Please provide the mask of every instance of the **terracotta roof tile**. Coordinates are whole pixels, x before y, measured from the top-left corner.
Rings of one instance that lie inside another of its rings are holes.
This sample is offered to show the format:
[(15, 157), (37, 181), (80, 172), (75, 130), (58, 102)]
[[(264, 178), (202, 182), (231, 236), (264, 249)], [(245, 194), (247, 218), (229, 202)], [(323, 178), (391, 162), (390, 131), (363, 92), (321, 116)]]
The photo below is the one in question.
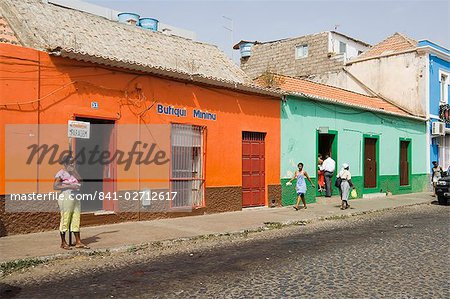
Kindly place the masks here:
[(416, 49), (418, 42), (412, 39), (407, 37), (400, 33), (395, 33), (391, 36), (390, 36), (381, 42), (377, 44), (354, 59), (356, 60), (365, 59), (367, 58), (376, 57), (389, 54), (401, 52)]
[(4, 17), (0, 14), (0, 43), (5, 43), (9, 44), (18, 45), (20, 44), (19, 41), (15, 35), (9, 24)]
[[(398, 107), (378, 97), (369, 96), (330, 86), (302, 79), (279, 75), (274, 75), (272, 82), (276, 82), (276, 86), (282, 90), (289, 92), (297, 93), (331, 100), (340, 103), (359, 107), (363, 109), (375, 109), (390, 112), (407, 116), (412, 116)], [(263, 80), (259, 77), (255, 82), (264, 86)]]

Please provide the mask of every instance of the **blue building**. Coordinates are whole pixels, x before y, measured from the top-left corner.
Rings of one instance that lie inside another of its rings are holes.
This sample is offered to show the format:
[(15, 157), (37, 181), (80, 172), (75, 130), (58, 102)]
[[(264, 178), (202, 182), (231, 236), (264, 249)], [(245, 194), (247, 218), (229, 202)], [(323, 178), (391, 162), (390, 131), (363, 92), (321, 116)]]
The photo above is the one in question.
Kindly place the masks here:
[(427, 58), (428, 78), (426, 78), (427, 96), (426, 100), (427, 106), (427, 116), (429, 120), (429, 144), (430, 150), (429, 161), (437, 161), (442, 166), (446, 168), (450, 166), (450, 122), (449, 111), (450, 77), (450, 50), (436, 44), (427, 40), (422, 40), (418, 42), (418, 48), (427, 54)]

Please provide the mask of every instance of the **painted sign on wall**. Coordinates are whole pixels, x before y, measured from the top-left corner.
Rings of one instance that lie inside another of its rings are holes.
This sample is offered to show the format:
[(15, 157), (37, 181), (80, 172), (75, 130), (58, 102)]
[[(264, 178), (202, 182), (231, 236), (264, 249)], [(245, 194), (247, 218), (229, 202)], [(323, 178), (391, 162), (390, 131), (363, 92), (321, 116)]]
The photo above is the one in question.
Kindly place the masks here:
[[(158, 103), (157, 108), (157, 112), (158, 114), (171, 115), (178, 117), (186, 117), (188, 112), (186, 108), (178, 108), (170, 105), (166, 106)], [(193, 117), (195, 118), (207, 120), (211, 120), (216, 121), (217, 117), (216, 113), (212, 113), (207, 111), (203, 111), (199, 109), (193, 109), (192, 114)]]

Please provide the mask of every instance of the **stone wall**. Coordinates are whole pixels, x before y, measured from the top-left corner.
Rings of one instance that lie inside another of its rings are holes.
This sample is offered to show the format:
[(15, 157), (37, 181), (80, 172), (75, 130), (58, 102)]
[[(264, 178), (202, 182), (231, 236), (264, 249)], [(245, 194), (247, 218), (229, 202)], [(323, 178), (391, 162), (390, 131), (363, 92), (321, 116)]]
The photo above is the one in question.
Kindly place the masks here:
[(282, 197), (282, 190), (281, 185), (277, 184), (278, 185), (268, 185), (268, 206), (271, 207), (272, 205), (273, 202), (274, 204), (274, 205), (278, 207), (282, 205), (281, 201)]
[[(258, 77), (266, 71), (294, 77), (300, 77), (338, 70), (344, 66), (343, 55), (339, 54), (329, 53), (328, 47), (329, 39), (329, 32), (317, 33), (319, 34), (308, 35), (301, 37), (254, 45), (252, 48), (252, 55), (247, 58), (241, 59), (241, 68), (253, 79)], [(308, 57), (296, 59), (296, 47), (301, 45), (308, 45)]]
[(206, 188), (206, 205), (208, 213), (213, 213), (234, 211), (238, 211), (242, 209), (242, 186), (230, 186), (228, 187), (210, 187)]

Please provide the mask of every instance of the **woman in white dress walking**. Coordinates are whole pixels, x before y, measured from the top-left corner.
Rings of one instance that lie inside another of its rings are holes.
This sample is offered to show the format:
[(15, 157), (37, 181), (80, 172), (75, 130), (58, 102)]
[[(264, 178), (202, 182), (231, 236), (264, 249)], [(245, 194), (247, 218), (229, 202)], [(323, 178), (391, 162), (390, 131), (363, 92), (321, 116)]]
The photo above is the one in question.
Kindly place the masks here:
[(350, 190), (354, 188), (354, 186), (351, 180), (351, 174), (349, 170), (349, 165), (345, 162), (342, 166), (342, 168), (337, 177), (341, 179), (341, 183), (340, 187), (341, 191), (341, 197), (342, 201), (341, 206), (341, 210), (349, 208), (350, 206), (348, 203), (348, 199), (350, 194)]

